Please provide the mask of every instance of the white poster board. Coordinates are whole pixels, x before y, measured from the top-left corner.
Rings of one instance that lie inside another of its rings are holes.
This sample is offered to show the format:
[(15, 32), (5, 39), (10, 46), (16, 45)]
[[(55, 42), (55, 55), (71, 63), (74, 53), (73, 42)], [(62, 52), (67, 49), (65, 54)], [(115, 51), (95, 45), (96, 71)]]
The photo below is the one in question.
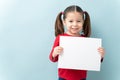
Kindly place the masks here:
[(78, 37), (62, 36), (60, 36), (60, 46), (63, 47), (63, 53), (59, 55), (58, 66), (58, 68), (72, 69), (85, 70), (100, 71), (101, 59), (100, 53), (99, 53), (97, 49), (98, 49), (100, 46), (101, 48), (102, 40), (97, 38), (92, 38)]

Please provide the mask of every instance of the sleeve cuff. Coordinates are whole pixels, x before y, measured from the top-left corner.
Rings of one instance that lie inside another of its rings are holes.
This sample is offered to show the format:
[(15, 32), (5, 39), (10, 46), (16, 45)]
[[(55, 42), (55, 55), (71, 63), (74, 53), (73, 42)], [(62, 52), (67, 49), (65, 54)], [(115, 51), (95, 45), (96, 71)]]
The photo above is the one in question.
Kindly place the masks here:
[(103, 59), (105, 58), (101, 58), (101, 62), (103, 62)]

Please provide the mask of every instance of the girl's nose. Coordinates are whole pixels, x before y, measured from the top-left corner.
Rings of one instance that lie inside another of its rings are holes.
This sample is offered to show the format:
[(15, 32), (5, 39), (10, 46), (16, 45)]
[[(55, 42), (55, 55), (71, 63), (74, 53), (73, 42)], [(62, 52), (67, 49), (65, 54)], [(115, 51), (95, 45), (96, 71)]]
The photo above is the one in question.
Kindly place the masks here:
[(76, 26), (77, 24), (78, 23), (74, 22), (73, 25)]

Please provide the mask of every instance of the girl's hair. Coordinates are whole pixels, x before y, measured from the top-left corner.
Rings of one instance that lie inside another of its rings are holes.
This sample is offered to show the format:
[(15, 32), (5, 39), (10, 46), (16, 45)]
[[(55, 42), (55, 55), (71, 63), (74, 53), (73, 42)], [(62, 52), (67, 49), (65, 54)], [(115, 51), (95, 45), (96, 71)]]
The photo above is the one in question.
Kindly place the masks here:
[(55, 26), (55, 36), (60, 35), (58, 34), (63, 34), (64, 32), (64, 28), (62, 20), (62, 16), (63, 14), (63, 19), (64, 21), (66, 17), (68, 12), (74, 12), (75, 11), (81, 13), (83, 16), (84, 21), (82, 33), (83, 33), (83, 36), (88, 37), (90, 36), (91, 32), (91, 27), (89, 14), (85, 11), (82, 10), (79, 6), (73, 5), (68, 7), (63, 11), (65, 12), (60, 12), (57, 17), (56, 19)]

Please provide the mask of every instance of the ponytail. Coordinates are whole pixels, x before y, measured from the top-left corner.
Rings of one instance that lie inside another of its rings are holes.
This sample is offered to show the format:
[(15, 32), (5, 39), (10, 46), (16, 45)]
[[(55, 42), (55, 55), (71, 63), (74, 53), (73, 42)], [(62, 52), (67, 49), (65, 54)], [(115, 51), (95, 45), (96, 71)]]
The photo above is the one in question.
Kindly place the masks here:
[(84, 12), (85, 16), (83, 28), (83, 32), (85, 37), (90, 37), (91, 33), (91, 29), (90, 16), (89, 15), (86, 11)]
[(57, 17), (55, 23), (55, 36), (59, 36), (57, 35), (62, 34), (64, 33), (64, 28), (61, 17), (62, 16), (62, 12), (60, 12)]

